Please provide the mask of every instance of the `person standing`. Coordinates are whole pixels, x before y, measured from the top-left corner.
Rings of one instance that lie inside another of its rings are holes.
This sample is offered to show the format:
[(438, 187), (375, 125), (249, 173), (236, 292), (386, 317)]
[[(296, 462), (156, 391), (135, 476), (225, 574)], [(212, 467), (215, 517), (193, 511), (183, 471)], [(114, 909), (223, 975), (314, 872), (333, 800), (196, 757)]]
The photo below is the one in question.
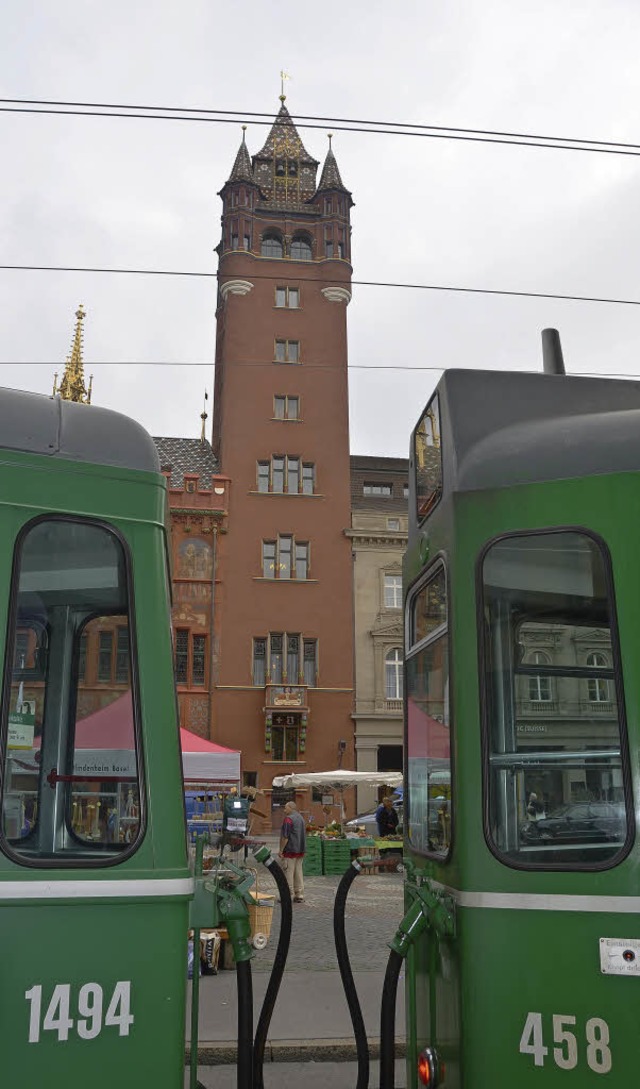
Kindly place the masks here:
[(285, 816), (282, 824), (280, 842), (280, 857), (287, 862), (285, 873), (291, 894), (294, 902), (299, 903), (304, 901), (303, 863), (306, 845), (305, 821), (298, 811), (295, 803), (290, 801), (285, 806)]
[(380, 839), (394, 834), (398, 826), (399, 821), (397, 812), (393, 805), (393, 799), (389, 796), (385, 796), (376, 811), (375, 816)]

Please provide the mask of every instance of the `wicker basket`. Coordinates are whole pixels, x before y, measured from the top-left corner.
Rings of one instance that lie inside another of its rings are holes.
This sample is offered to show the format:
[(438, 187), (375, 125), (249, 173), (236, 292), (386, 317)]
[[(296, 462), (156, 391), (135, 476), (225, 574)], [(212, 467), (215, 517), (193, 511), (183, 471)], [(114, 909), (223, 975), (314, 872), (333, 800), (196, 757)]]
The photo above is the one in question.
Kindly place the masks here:
[[(271, 893), (263, 893), (259, 891), (258, 871), (254, 869), (254, 886), (249, 895), (251, 899), (248, 905), (248, 911), (251, 930), (251, 940), (257, 949), (265, 946), (270, 936), (273, 915), (275, 894)], [(262, 940), (256, 940), (257, 935), (263, 936)]]
[(254, 939), (257, 934), (263, 934), (268, 941), (271, 930), (274, 906), (273, 898), (256, 892), (252, 894), (253, 902), (248, 905), (249, 918), (251, 929), (251, 938)]

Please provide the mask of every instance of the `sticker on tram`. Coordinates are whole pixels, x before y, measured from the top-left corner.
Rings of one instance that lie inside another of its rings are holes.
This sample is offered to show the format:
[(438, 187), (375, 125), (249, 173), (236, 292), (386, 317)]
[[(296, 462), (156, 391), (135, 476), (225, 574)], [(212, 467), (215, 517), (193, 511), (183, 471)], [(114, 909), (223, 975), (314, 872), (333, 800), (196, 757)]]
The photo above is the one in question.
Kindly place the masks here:
[[(557, 1045), (553, 1049), (553, 1060), (560, 1069), (566, 1070), (575, 1069), (579, 1064), (581, 1050), (584, 1046), (584, 1059), (591, 1070), (600, 1074), (607, 1074), (612, 1069), (612, 1057), (609, 1045), (610, 1031), (606, 1021), (598, 1017), (593, 1017), (587, 1020), (584, 1026), (584, 1044), (577, 1038), (583, 1034), (571, 1030), (578, 1024), (574, 1015), (552, 1014), (553, 1036), (553, 1043)], [(549, 1047), (544, 1044), (543, 1022), (541, 1012), (528, 1012), (520, 1041), (519, 1050), (521, 1054), (533, 1056), (535, 1066), (544, 1066), (545, 1060), (549, 1054)]]
[(35, 985), (25, 992), (25, 998), (30, 1005), (29, 1030), (29, 1043), (40, 1043), (42, 1032), (55, 1031), (59, 1042), (67, 1041), (74, 1028), (79, 1038), (91, 1040), (99, 1036), (104, 1027), (117, 1027), (121, 1036), (128, 1036), (135, 1017), (130, 1013), (131, 1003), (131, 981), (118, 981), (115, 986), (103, 1018), (104, 994), (102, 985), (90, 981), (80, 987), (75, 1008), (79, 1015), (75, 1020), (70, 1015), (72, 1004), (72, 984), (56, 984), (43, 1017), (43, 985)]

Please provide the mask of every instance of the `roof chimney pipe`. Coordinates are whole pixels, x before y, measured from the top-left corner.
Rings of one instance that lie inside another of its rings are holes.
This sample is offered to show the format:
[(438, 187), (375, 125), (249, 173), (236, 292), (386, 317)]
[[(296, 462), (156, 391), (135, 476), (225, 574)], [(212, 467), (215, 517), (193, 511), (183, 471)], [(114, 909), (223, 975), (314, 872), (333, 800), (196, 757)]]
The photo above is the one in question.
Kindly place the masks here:
[(560, 338), (558, 330), (552, 328), (542, 329), (543, 369), (545, 374), (552, 375), (566, 375)]

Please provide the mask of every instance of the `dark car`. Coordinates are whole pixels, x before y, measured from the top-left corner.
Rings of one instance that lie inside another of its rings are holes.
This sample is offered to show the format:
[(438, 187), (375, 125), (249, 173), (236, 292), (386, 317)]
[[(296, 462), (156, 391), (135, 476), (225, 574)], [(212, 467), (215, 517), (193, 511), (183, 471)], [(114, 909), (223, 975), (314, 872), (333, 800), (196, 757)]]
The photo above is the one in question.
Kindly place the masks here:
[(626, 820), (624, 806), (605, 802), (586, 802), (564, 805), (548, 816), (525, 824), (521, 831), (522, 841), (531, 844), (537, 844), (545, 842), (568, 843), (583, 843), (588, 842), (599, 843), (624, 839), (626, 831)]

